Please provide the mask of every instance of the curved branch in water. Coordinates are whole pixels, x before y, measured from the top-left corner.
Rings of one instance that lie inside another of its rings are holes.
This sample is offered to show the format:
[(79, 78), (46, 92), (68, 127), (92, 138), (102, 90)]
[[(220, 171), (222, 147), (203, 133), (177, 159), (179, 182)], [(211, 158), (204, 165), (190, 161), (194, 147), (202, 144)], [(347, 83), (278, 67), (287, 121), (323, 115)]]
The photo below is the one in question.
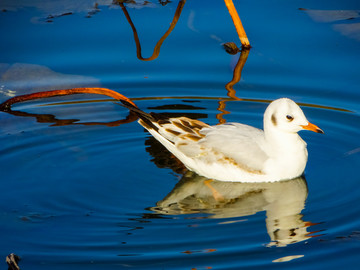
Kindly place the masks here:
[(54, 115), (48, 114), (35, 114), (18, 111), (13, 111), (11, 108), (12, 105), (16, 103), (33, 100), (52, 97), (59, 96), (63, 96), (77, 94), (99, 94), (108, 96), (113, 98), (117, 100), (124, 100), (128, 102), (137, 107), (130, 99), (123, 95), (119, 93), (109, 89), (103, 88), (73, 88), (71, 89), (53, 90), (49, 91), (39, 92), (23, 95), (16, 96), (7, 100), (0, 105), (0, 110), (11, 114), (16, 116), (29, 117), (35, 117), (37, 120), (37, 122), (46, 123), (54, 123), (53, 126), (76, 125), (97, 125), (116, 126), (134, 121), (138, 118), (134, 113), (130, 112), (128, 116), (124, 119), (105, 123), (101, 122), (75, 123), (80, 120), (76, 119), (57, 119)]
[(128, 102), (137, 107), (130, 99), (123, 95), (119, 93), (109, 89), (105, 88), (72, 88), (70, 89), (52, 90), (16, 96), (7, 100), (0, 104), (0, 111), (4, 111), (6, 112), (11, 110), (11, 105), (21, 102), (32, 100), (57, 96), (63, 96), (77, 94), (96, 94), (105, 95), (113, 98), (117, 100), (124, 100)]

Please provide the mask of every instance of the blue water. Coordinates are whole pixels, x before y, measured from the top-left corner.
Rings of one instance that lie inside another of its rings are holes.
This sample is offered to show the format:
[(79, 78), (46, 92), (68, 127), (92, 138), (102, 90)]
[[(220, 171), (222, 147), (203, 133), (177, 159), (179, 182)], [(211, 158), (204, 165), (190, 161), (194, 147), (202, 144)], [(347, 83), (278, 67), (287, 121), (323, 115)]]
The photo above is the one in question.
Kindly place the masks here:
[[(0, 256), (6, 269), (5, 258), (11, 252), (21, 256), (20, 269), (290, 269), (357, 269), (359, 264), (360, 238), (359, 176), (357, 170), (360, 159), (360, 93), (360, 18), (358, 1), (234, 1), (252, 46), (238, 82), (230, 94), (225, 87), (232, 79), (240, 54), (230, 55), (222, 48), (222, 44), (231, 41), (240, 46), (238, 37), (223, 1), (187, 1), (173, 30), (163, 43), (157, 58), (151, 61), (138, 60), (133, 32), (120, 6), (104, 0), (96, 8), (93, 1), (65, 1), (3, 1), (0, 5), (0, 103), (12, 96), (46, 90), (88, 86), (110, 88), (131, 98), (142, 110), (179, 116), (184, 115), (212, 124), (236, 121), (262, 128), (262, 116), (268, 102), (280, 97), (289, 97), (300, 104), (309, 120), (324, 130), (324, 135), (302, 131), (301, 136), (308, 143), (309, 159), (304, 178), (271, 184), (212, 183), (224, 198), (222, 202), (216, 201), (201, 177), (188, 173), (135, 121), (118, 125), (129, 113), (124, 109), (104, 96), (81, 95), (28, 102), (14, 105), (15, 114), (0, 112), (0, 169), (1, 173), (0, 220)], [(156, 44), (169, 27), (178, 6), (177, 0), (162, 6), (158, 1), (141, 2), (124, 4), (135, 27), (141, 44), (142, 58), (150, 57)]]

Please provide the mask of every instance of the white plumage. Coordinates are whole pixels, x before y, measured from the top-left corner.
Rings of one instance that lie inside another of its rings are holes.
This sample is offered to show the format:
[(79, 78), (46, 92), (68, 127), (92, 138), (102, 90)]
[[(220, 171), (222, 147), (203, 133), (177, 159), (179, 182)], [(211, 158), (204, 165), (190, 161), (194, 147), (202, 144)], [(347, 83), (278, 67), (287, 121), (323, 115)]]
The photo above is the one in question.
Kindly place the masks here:
[(305, 143), (296, 132), (305, 129), (320, 133), (324, 133), (321, 129), (309, 122), (301, 109), (293, 100), (283, 98), (274, 101), (269, 105), (264, 114), (264, 131), (247, 125), (236, 123), (230, 123), (214, 126), (210, 126), (200, 121), (184, 117), (164, 119), (155, 114), (148, 114), (126, 104), (127, 107), (135, 111), (141, 119), (139, 123), (143, 126), (190, 170), (208, 178), (222, 181), (245, 182), (271, 182), (294, 178), (303, 174), (307, 161), (308, 154)]

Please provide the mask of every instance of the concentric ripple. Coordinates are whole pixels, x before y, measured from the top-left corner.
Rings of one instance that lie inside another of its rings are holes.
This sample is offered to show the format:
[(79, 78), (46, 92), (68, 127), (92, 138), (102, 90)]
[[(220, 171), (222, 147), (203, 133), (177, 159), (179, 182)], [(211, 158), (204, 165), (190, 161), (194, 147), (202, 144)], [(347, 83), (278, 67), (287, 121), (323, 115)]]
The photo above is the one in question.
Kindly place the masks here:
[[(25, 241), (11, 239), (13, 243), (21, 241), (25, 255), (53, 266), (61, 253), (61, 264), (80, 263), (83, 268), (101, 264), (118, 265), (154, 269), (164, 266), (179, 269), (191, 265), (195, 268), (224, 266), (228, 267), (253, 266), (261, 267), (271, 262), (294, 260), (305, 262), (314, 258), (313, 249), (320, 245), (331, 252), (332, 245), (344, 241), (358, 241), (357, 229), (360, 223), (352, 218), (358, 211), (356, 201), (360, 195), (356, 188), (357, 180), (352, 169), (359, 161), (358, 131), (353, 125), (359, 121), (359, 115), (353, 112), (306, 105), (302, 107), (310, 120), (325, 129), (325, 135), (301, 132), (302, 137), (308, 142), (309, 160), (304, 178), (275, 183), (258, 184), (227, 183), (214, 181), (208, 186), (205, 179), (191, 173), (182, 173), (181, 166), (135, 122), (114, 127), (74, 125), (49, 127), (46, 123), (35, 124), (25, 118), (18, 130), (1, 136), (5, 146), (2, 150), (2, 162), (8, 169), (3, 176), (13, 180), (6, 183), (4, 188), (9, 191), (4, 198), (12, 204), (11, 211), (4, 208), (8, 222), (4, 229), (10, 231), (15, 225), (21, 231), (31, 227), (33, 237)], [(220, 100), (194, 99), (165, 99), (157, 100), (158, 106), (153, 107), (154, 101), (138, 99), (138, 106), (145, 110), (149, 107), (157, 113), (173, 113), (187, 115), (215, 124), (219, 111), (214, 109)], [(228, 101), (229, 114), (224, 115), (228, 120), (239, 119), (251, 125), (259, 125), (266, 103), (251, 101)], [(116, 112), (109, 110), (103, 114), (102, 120), (127, 113), (117, 105)], [(95, 111), (78, 118), (97, 118)], [(55, 111), (61, 111), (62, 104), (50, 107)], [(221, 200), (216, 199), (214, 189), (221, 195)], [(48, 250), (40, 258), (38, 254), (42, 250)], [(26, 247), (35, 245), (31, 253)], [(285, 248), (281, 253), (275, 248)], [(233, 257), (242, 258), (241, 262)], [(15, 197), (23, 198), (19, 202)], [(41, 233), (46, 228), (47, 234)]]

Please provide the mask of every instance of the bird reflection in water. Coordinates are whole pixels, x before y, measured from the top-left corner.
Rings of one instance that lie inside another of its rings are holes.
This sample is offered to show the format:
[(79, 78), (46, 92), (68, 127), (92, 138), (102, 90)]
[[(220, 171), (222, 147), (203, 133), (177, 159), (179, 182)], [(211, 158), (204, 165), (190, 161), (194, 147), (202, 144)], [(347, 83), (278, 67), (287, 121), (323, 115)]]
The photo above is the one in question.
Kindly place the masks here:
[(275, 246), (280, 247), (303, 241), (316, 236), (313, 232), (308, 231), (309, 227), (317, 224), (304, 221), (301, 212), (305, 207), (305, 203), (308, 193), (307, 183), (304, 176), (289, 180), (270, 183), (245, 183), (217, 181), (205, 178), (185, 169), (180, 162), (167, 151), (153, 138), (149, 138), (146, 143), (148, 145), (147, 150), (153, 157), (152, 161), (159, 167), (169, 167), (178, 173), (183, 173), (182, 178), (168, 194), (165, 198), (157, 202), (156, 206), (149, 208), (157, 214), (166, 215), (194, 214), (199, 213), (208, 214), (208, 218), (220, 219), (250, 216), (262, 211), (266, 211), (266, 224), (267, 232), (271, 240), (268, 246)]

